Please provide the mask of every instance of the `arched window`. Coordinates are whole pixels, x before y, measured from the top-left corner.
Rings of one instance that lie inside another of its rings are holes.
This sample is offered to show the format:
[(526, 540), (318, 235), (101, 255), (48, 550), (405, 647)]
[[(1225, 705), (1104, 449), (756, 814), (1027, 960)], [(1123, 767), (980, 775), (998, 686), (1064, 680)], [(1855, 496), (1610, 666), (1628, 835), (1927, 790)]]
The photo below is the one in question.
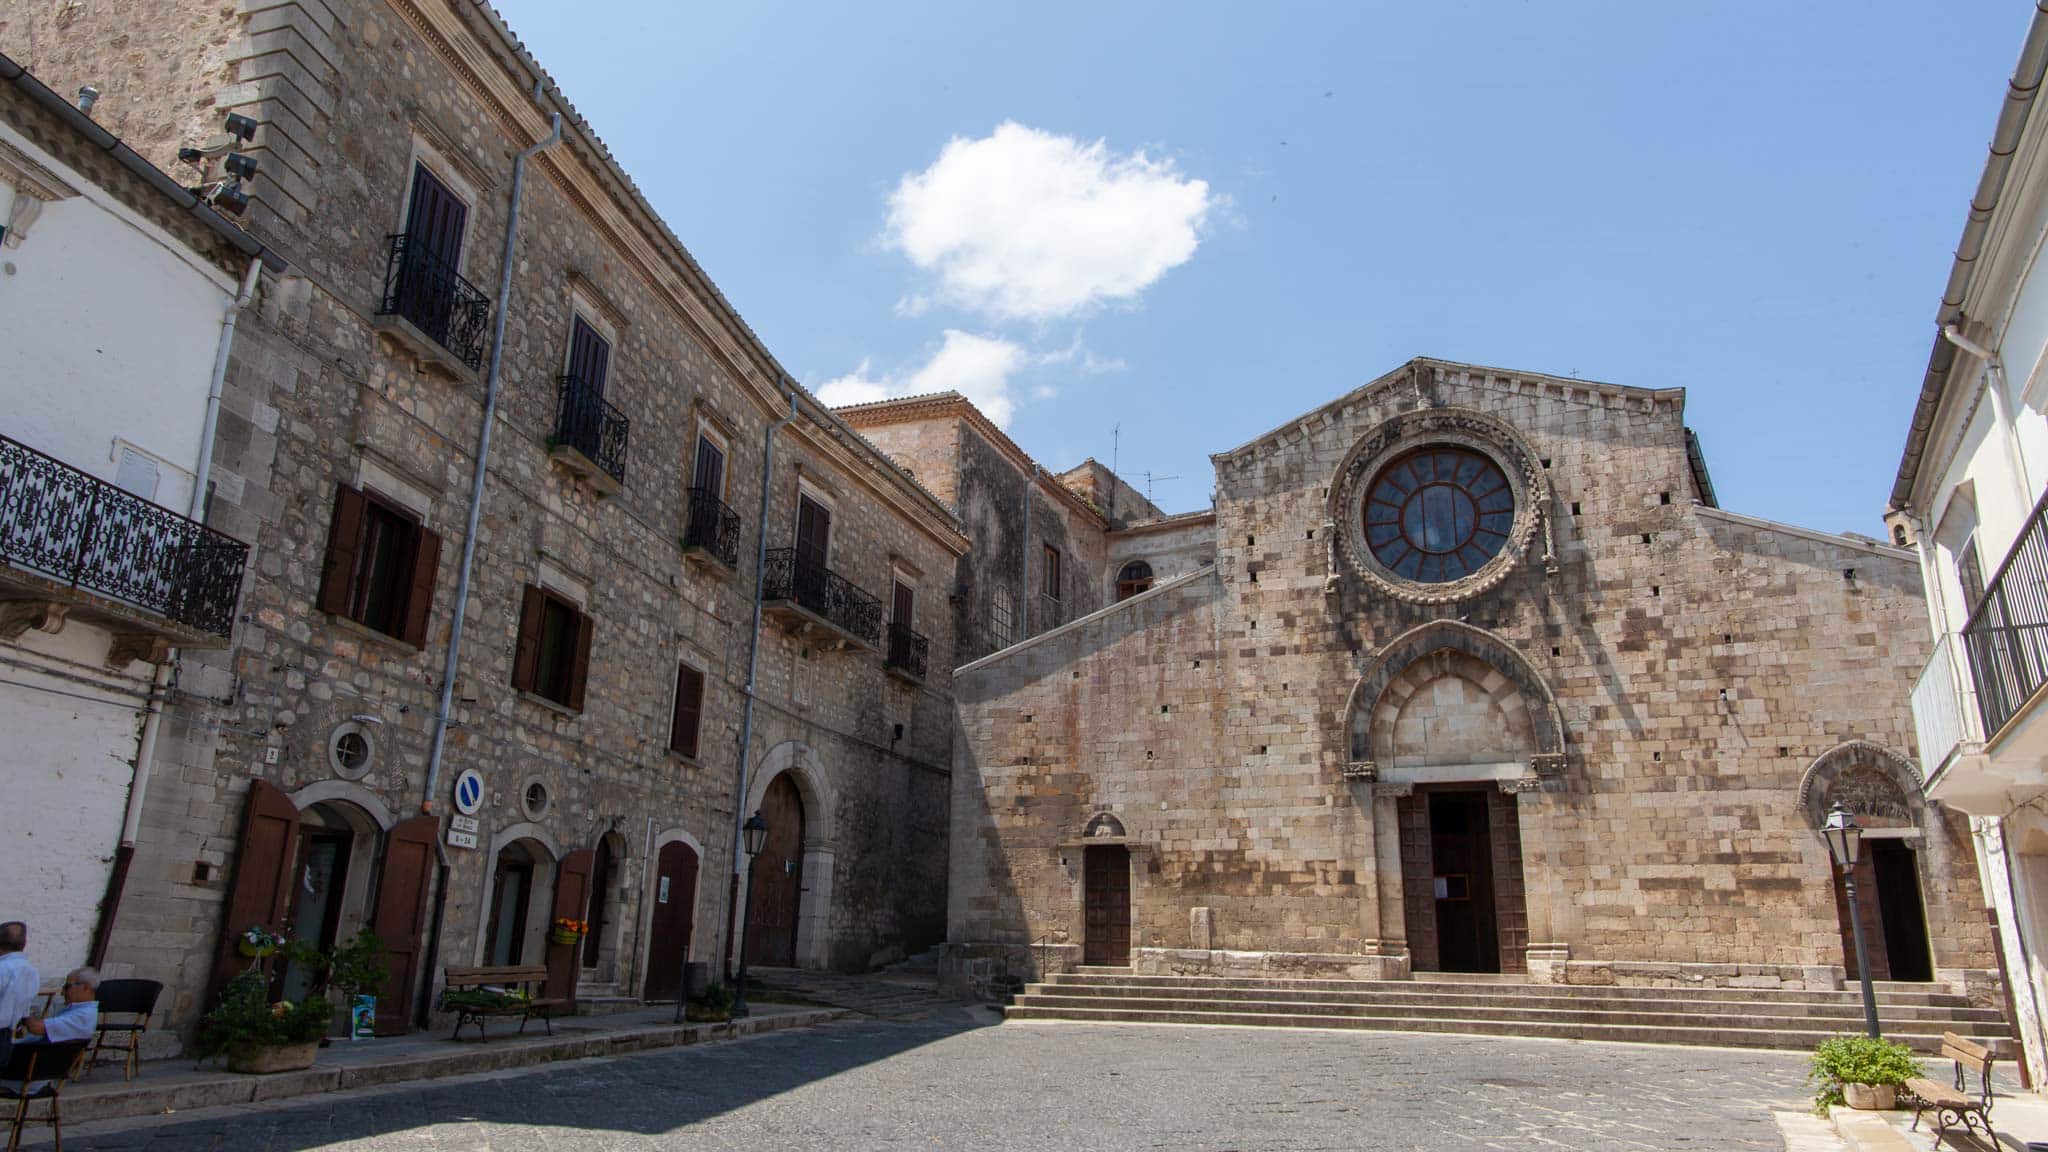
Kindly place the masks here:
[(1124, 565), (1117, 575), (1116, 600), (1121, 601), (1148, 590), (1153, 584), (1153, 571), (1149, 564), (1141, 560), (1134, 560)]

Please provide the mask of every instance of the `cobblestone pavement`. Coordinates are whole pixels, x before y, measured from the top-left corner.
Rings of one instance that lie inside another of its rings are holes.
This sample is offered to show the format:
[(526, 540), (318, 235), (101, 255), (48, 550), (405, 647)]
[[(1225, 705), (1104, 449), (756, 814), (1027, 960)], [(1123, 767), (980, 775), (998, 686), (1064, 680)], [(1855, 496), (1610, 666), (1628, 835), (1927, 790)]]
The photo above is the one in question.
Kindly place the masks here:
[(954, 1007), (915, 1021), (860, 1020), (727, 1043), (137, 1122), (75, 1127), (65, 1141), (74, 1150), (419, 1150), (772, 1149), (778, 1152), (939, 1149), (1157, 1149), (1251, 1152), (1286, 1149), (1780, 1150), (1787, 1145), (1772, 1112), (1801, 1109), (1801, 1059), (1776, 1053), (1360, 1032), (1019, 1022), (998, 1025), (989, 1010)]

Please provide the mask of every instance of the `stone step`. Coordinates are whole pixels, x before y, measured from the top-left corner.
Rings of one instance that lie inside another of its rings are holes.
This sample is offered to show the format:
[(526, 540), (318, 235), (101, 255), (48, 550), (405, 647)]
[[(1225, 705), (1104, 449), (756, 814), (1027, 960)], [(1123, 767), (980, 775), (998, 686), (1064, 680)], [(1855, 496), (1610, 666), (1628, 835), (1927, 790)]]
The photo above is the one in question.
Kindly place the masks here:
[[(1324, 991), (1266, 987), (1256, 988), (1147, 986), (1124, 983), (1044, 983), (1028, 985), (1019, 996), (1019, 1003), (1050, 997), (1065, 999), (1167, 1000), (1225, 1005), (1244, 1003), (1280, 1003), (1303, 1006), (1374, 1005), (1390, 1009), (1432, 1007), (1447, 1011), (1471, 1009), (1642, 1012), (1668, 1012), (1856, 1021), (1862, 1018), (1861, 1000), (1817, 1003), (1689, 998), (1642, 998), (1603, 995), (1598, 992), (1505, 998), (1474, 992), (1442, 993), (1408, 990), (1393, 982), (1367, 991)], [(1893, 1004), (1880, 1001), (1880, 1014), (1884, 1020), (1933, 1021), (2001, 1027), (2004, 1019), (1998, 1010), (1952, 1005)]]
[[(1044, 982), (1058, 985), (1111, 986), (1200, 989), (1281, 989), (1369, 994), (1376, 991), (1425, 994), (1468, 995), (1479, 992), (1472, 983), (1440, 981), (1432, 978), (1381, 981), (1307, 978), (1122, 975), (1083, 971), (1053, 974)], [(1491, 998), (1568, 995), (1595, 995), (1633, 999), (1703, 999), (1750, 1003), (1861, 1004), (1860, 990), (1822, 991), (1704, 987), (1674, 987), (1536, 984), (1525, 982), (1485, 983), (1483, 994)], [(1880, 1005), (1970, 1008), (1968, 998), (1937, 985), (1892, 984), (1877, 993)]]
[[(1538, 1020), (1490, 1021), (1455, 1015), (1362, 1016), (1321, 1014), (1301, 1011), (1279, 1012), (1082, 1007), (1040, 1007), (1016, 1005), (1006, 1010), (1007, 1019), (1315, 1028), (1481, 1035), (1771, 1049), (1808, 1049), (1840, 1031), (1808, 1028), (1681, 1027)], [(1920, 1052), (1931, 1054), (1939, 1051), (1940, 1035), (1899, 1034), (1898, 1040)], [(2011, 1041), (2006, 1036), (1975, 1033), (1970, 1038), (1988, 1047), (2001, 1058), (2010, 1058)]]
[[(1424, 1014), (1495, 1023), (1548, 1022), (1626, 1025), (1671, 1028), (1738, 1028), (1764, 1025), (1809, 1030), (1851, 1031), (1861, 1027), (1861, 1012), (1824, 1015), (1757, 1013), (1745, 1006), (1703, 1005), (1620, 1009), (1569, 1003), (1554, 1006), (1406, 1003), (1370, 1001), (1300, 1003), (1295, 1001), (1233, 1000), (1147, 996), (1063, 995), (1027, 991), (1014, 1001), (1017, 1007), (1058, 1009), (1093, 1008), (1158, 1012), (1228, 1012), (1266, 1015), (1293, 1014), (1397, 1018)], [(1997, 1033), (2003, 1024), (1994, 1013), (1987, 1019), (1957, 1019), (1947, 1016), (1916, 1018), (1885, 1013), (1880, 1018), (1887, 1033), (1939, 1036), (1945, 1031)]]

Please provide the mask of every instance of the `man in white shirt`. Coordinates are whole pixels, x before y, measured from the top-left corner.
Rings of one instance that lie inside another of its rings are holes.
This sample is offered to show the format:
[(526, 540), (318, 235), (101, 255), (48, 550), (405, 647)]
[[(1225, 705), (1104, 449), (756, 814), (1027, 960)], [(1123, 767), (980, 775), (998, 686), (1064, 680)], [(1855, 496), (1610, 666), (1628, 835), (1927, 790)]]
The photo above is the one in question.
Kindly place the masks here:
[(36, 997), (40, 983), (39, 973), (24, 955), (27, 941), (26, 925), (18, 921), (0, 923), (0, 1062), (4, 1062), (10, 1050), (14, 1031), (29, 1011)]
[[(98, 974), (92, 967), (82, 967), (69, 972), (62, 988), (63, 1009), (46, 1017), (30, 1017), (23, 1023), (27, 1034), (18, 1044), (23, 1045), (93, 1040), (97, 1024), (97, 992)], [(37, 1080), (27, 1085), (27, 1093), (32, 1096), (42, 1091), (49, 1081)], [(44, 1071), (39, 1062), (38, 1071)]]

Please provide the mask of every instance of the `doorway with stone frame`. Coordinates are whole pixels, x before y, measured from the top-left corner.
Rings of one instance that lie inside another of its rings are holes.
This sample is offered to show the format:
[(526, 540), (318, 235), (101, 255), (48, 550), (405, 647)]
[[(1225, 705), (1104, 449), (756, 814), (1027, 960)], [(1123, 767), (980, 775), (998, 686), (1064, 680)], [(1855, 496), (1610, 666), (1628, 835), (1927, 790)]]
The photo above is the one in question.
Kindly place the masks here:
[(1517, 799), (1492, 785), (1419, 785), (1396, 802), (1406, 938), (1413, 972), (1526, 973), (1527, 919)]

